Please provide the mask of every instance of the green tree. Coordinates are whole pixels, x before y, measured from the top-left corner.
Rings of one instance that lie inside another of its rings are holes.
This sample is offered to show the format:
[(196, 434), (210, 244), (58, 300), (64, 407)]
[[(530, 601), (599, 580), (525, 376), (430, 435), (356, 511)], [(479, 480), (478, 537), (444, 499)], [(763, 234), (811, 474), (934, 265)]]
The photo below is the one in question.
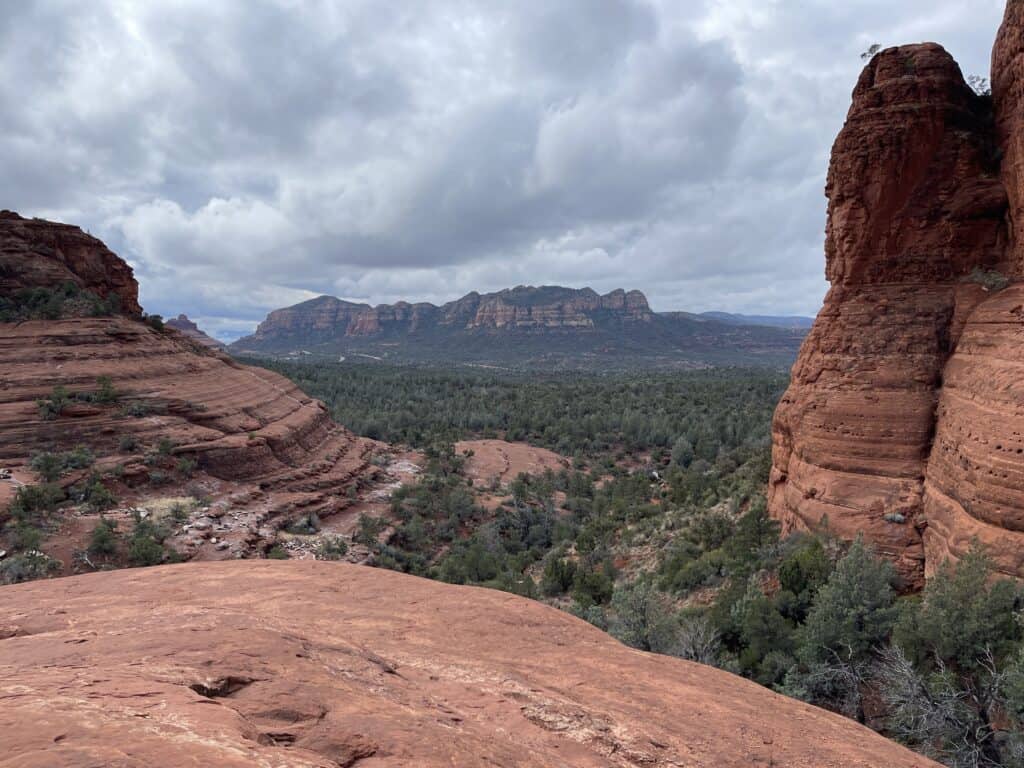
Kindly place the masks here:
[(886, 642), (896, 621), (898, 611), (892, 586), (895, 575), (891, 563), (876, 557), (871, 547), (858, 538), (821, 588), (800, 633), (800, 658), (806, 662), (829, 662), (838, 657), (847, 661), (867, 658), (871, 652)]
[(92, 531), (88, 550), (90, 554), (101, 556), (109, 556), (116, 553), (118, 541), (117, 536), (117, 522), (101, 517)]

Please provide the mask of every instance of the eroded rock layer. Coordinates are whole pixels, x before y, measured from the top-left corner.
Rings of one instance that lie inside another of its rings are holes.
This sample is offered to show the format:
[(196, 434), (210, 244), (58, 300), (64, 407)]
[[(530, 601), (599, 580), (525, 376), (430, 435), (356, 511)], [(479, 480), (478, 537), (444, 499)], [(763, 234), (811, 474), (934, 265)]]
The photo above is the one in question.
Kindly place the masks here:
[[(163, 440), (172, 442), (174, 454), (195, 458), (200, 469), (226, 480), (257, 480), (264, 487), (293, 493), (292, 501), (326, 513), (346, 505), (345, 490), (371, 469), (366, 460), (370, 446), (333, 422), (323, 404), (305, 395), (287, 379), (263, 369), (241, 365), (172, 331), (159, 332), (140, 321), (121, 317), (0, 324), (0, 459), (19, 460), (38, 452), (82, 444), (100, 456), (118, 456), (128, 463)], [(55, 387), (63, 387), (70, 395), (97, 392), (99, 377), (109, 377), (117, 397), (110, 403), (70, 401), (57, 416), (46, 417), (37, 401), (52, 398)], [(139, 455), (124, 451), (125, 437), (135, 438)]]
[(956, 63), (939, 45), (927, 44), (883, 50), (865, 69), (855, 89), (848, 119), (834, 146), (828, 180), (829, 215), (826, 242), (826, 273), (833, 286), (793, 369), (792, 382), (775, 416), (770, 508), (789, 530), (827, 525), (844, 538), (863, 532), (894, 560), (911, 586), (920, 582), (924, 554), (920, 535), (924, 471), (932, 438), (937, 390), (965, 305), (977, 292), (962, 290), (962, 280), (973, 268), (997, 263), (1005, 248), (1005, 195), (996, 175), (990, 105), (968, 88)]
[(935, 568), (947, 557), (957, 559), (967, 551), (975, 538), (982, 543), (1002, 571), (1024, 577), (1024, 285), (1014, 285), (985, 300), (969, 315), (954, 354), (945, 367), (937, 414), (936, 434), (928, 464), (925, 491), (926, 528), (924, 538), (929, 571)]
[(83, 232), (79, 227), (37, 219), (25, 219), (12, 211), (0, 211), (0, 296), (10, 295), (22, 289), (37, 288), (54, 288), (69, 281), (103, 299), (115, 293), (119, 300), (120, 310), (128, 314), (139, 314), (138, 288), (130, 266), (114, 254), (99, 240)]
[(835, 145), (829, 179), (829, 218), (826, 251), (831, 291), (794, 368), (792, 383), (775, 416), (770, 507), (789, 529), (815, 527), (827, 516), (830, 528), (848, 538), (862, 533), (899, 564), (910, 588), (948, 559), (958, 560), (978, 541), (1004, 574), (1024, 578), (1024, 308), (1024, 30), (1024, 1), (1010, 0), (993, 52), (991, 95), (971, 93), (952, 60), (935, 44), (885, 50), (868, 65), (855, 91), (849, 118)]
[(791, 699), (714, 668), (631, 650), (581, 620), (533, 601), (492, 590), (452, 586), (382, 570), (322, 562), (237, 561), (114, 572), (6, 587), (0, 594), (0, 766), (19, 767), (277, 766), (329, 768), (358, 765), (364, 768), (514, 766), (652, 767), (919, 768), (936, 765), (849, 720)]

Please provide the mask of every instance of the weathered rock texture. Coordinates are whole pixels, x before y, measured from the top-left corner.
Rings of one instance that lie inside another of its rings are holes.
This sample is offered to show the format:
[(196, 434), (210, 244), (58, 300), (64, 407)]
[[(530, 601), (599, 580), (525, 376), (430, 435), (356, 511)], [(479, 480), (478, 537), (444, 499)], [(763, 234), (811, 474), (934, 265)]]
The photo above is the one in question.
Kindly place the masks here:
[[(202, 471), (222, 480), (245, 481), (252, 487), (237, 500), (241, 504), (267, 503), (267, 517), (297, 511), (329, 514), (350, 505), (348, 490), (377, 470), (367, 462), (374, 443), (356, 437), (332, 421), (325, 405), (305, 395), (286, 378), (260, 368), (245, 366), (172, 330), (158, 331), (137, 318), (120, 316), (0, 324), (0, 459), (7, 463), (25, 462), (34, 452), (86, 445), (100, 458), (112, 458), (128, 467), (127, 477), (146, 472), (140, 460), (163, 440), (171, 440), (176, 455), (194, 459)], [(89, 278), (85, 286), (103, 296), (108, 289), (122, 293), (126, 302), (138, 294), (130, 269), (100, 243), (70, 226), (8, 218), (14, 225), (0, 227), (0, 249), (15, 275), (32, 275), (33, 284), (46, 286), (45, 273), (59, 281), (67, 277), (39, 255), (59, 241), (63, 259)], [(58, 415), (46, 419), (37, 402), (51, 397), (60, 386), (73, 396), (98, 391), (100, 377), (109, 377), (118, 397), (110, 403), (72, 398)], [(19, 288), (6, 283), (0, 295)], [(134, 438), (135, 445), (127, 450), (125, 438)], [(67, 243), (84, 243), (78, 251)]]
[(176, 317), (165, 320), (165, 325), (174, 329), (204, 346), (216, 349), (224, 349), (226, 345), (202, 331), (196, 323), (191, 320), (184, 314), (180, 314)]
[(339, 768), (522, 766), (653, 767), (922, 768), (935, 765), (847, 719), (773, 693), (753, 683), (709, 667), (631, 650), (585, 622), (535, 602), (496, 591), (447, 585), (381, 570), (323, 562), (242, 561), (121, 571), (6, 587), (0, 593), (0, 767), (273, 766)]
[(138, 289), (131, 267), (113, 253), (99, 240), (83, 232), (79, 227), (37, 219), (25, 219), (12, 211), (0, 211), (0, 296), (11, 295), (22, 289), (41, 287), (52, 288), (70, 281), (106, 300), (112, 292), (119, 297), (121, 310), (128, 314), (139, 314)]
[(1023, 276), (1020, 158), (1024, 4), (1010, 1), (993, 57), (994, 98), (973, 94), (952, 58), (936, 44), (886, 49), (869, 63), (858, 82), (847, 121), (834, 146), (828, 181), (829, 215), (826, 244), (826, 274), (833, 286), (793, 369), (792, 383), (775, 413), (770, 509), (788, 530), (812, 528), (826, 522), (833, 532), (848, 538), (862, 533), (896, 562), (911, 589), (945, 559), (962, 557), (975, 537), (990, 550), (1000, 571), (1024, 577), (1024, 390), (1021, 386), (1024, 290), (1015, 284), (1003, 290), (978, 278), (997, 273), (1012, 281)]

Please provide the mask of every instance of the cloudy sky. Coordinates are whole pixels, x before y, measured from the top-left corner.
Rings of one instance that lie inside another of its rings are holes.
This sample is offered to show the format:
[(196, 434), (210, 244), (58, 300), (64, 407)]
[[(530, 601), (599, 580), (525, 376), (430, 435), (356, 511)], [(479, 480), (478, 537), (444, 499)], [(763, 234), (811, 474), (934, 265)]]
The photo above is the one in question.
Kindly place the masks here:
[(0, 207), (80, 224), (134, 264), (146, 309), (166, 315), (183, 311), (223, 338), (249, 331), (267, 310), (326, 293), (358, 301), (449, 300), (472, 290), (492, 290), (524, 283), (642, 289), (656, 308), (814, 314), (823, 294), (824, 179), (829, 147), (843, 120), (866, 47), (932, 40), (944, 43), (967, 73), (985, 74), (1004, 0), (322, 0), (18, 0), (0, 13)]

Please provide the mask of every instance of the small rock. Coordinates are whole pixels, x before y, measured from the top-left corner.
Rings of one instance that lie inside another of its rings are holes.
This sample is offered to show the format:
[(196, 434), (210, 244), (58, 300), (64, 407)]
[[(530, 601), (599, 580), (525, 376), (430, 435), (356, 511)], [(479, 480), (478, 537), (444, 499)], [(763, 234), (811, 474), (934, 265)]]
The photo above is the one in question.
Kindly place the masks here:
[(222, 551), (228, 549), (229, 543), (225, 541), (222, 541), (216, 544), (216, 549)]

